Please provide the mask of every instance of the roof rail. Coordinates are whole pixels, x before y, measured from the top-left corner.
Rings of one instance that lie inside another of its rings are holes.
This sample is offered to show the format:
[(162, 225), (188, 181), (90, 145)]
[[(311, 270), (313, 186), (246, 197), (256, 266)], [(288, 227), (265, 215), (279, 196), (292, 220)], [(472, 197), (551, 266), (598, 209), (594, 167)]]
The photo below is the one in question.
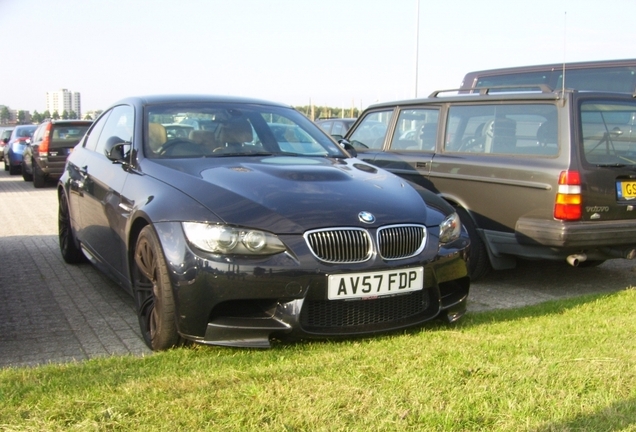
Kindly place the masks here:
[(460, 92), (470, 94), (474, 94), (478, 93), (481, 95), (489, 95), (491, 90), (504, 90), (515, 91), (521, 89), (525, 91), (539, 90), (543, 93), (552, 93), (554, 90), (549, 86), (545, 84), (539, 84), (523, 85), (508, 85), (485, 87), (479, 87), (467, 89), (466, 88), (460, 89), (439, 90), (432, 92), (429, 96), (429, 98), (436, 98), (440, 93), (455, 92)]

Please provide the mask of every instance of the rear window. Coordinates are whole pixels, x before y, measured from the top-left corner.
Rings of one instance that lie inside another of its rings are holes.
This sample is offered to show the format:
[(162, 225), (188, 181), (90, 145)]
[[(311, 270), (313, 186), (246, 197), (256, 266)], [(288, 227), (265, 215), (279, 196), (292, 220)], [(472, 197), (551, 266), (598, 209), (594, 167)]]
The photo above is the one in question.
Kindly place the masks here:
[(580, 121), (585, 160), (591, 164), (603, 166), (611, 166), (636, 165), (636, 133), (635, 129), (636, 119), (636, 103), (608, 101), (600, 101), (586, 101), (580, 104)]
[(60, 147), (58, 148), (73, 146), (79, 142), (90, 126), (90, 123), (85, 125), (54, 125), (51, 132), (51, 139), (50, 146), (53, 148)]

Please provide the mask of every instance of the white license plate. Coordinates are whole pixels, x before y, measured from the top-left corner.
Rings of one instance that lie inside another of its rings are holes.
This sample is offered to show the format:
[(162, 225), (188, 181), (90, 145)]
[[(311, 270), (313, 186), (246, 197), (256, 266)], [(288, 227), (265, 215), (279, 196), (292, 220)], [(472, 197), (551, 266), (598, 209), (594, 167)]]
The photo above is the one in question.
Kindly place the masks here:
[(417, 268), (401, 269), (364, 273), (337, 274), (328, 276), (328, 299), (333, 300), (346, 299), (369, 298), (397, 294), (412, 291), (422, 290), (424, 285), (424, 270), (422, 266)]

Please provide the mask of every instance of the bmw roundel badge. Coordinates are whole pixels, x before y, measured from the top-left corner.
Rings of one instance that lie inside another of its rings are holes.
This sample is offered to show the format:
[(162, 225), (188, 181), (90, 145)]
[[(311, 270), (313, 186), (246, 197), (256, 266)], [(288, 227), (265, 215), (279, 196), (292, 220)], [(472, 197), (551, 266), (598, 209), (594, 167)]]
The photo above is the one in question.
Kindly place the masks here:
[(372, 213), (365, 211), (361, 211), (358, 215), (360, 221), (364, 223), (370, 224), (374, 222), (375, 221), (375, 217)]

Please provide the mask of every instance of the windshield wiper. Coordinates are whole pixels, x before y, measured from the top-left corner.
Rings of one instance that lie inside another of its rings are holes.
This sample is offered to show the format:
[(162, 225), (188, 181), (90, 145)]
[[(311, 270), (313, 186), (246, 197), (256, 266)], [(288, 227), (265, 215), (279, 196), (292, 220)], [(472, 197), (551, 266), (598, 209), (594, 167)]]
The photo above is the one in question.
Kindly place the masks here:
[(270, 156), (274, 154), (275, 153), (269, 152), (233, 152), (229, 153), (219, 152), (210, 156), (215, 157), (225, 157), (246, 156)]

